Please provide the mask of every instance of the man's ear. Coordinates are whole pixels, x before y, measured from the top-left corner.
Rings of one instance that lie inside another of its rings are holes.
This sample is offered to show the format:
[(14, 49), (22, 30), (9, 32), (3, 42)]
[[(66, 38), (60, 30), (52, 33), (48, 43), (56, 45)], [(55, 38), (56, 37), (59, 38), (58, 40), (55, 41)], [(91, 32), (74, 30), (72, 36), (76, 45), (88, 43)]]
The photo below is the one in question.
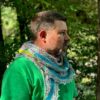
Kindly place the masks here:
[(39, 33), (39, 35), (40, 39), (44, 41), (45, 43), (47, 33), (46, 32), (45, 30), (41, 30)]
[(47, 33), (45, 32), (47, 31), (41, 30), (39, 34), (40, 38), (43, 39), (41, 38), (46, 38)]

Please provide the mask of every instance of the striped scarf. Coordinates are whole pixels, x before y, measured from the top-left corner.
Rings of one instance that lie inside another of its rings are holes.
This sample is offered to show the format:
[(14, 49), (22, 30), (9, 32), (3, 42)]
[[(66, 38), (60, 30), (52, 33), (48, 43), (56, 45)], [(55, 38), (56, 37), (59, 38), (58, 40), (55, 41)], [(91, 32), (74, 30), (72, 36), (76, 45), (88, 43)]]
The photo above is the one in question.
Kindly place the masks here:
[(57, 100), (59, 88), (58, 85), (61, 84), (66, 84), (72, 81), (75, 74), (74, 70), (73, 69), (66, 58), (64, 57), (65, 55), (63, 54), (58, 57), (62, 59), (60, 61), (56, 58), (47, 53), (46, 51), (33, 44), (31, 41), (27, 41), (29, 42), (24, 43), (16, 55), (17, 57), (22, 56), (24, 56), (30, 59), (35, 63), (33, 64), (36, 64), (43, 73), (45, 81), (46, 90), (45, 91), (45, 99), (48, 100)]

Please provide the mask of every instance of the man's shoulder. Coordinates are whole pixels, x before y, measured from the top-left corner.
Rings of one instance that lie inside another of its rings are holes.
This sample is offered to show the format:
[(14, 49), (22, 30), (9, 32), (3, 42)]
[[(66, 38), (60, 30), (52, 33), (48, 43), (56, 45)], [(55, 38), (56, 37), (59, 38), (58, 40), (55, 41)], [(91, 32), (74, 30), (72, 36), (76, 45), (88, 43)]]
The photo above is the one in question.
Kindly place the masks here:
[(33, 68), (33, 70), (35, 66), (36, 67), (34, 63), (35, 62), (33, 62), (29, 59), (25, 57), (19, 57), (15, 59), (11, 62), (10, 63), (8, 66), (7, 71), (9, 72), (13, 71), (14, 73), (15, 71), (19, 72), (23, 71), (21, 72), (26, 71)]
[(9, 78), (13, 76), (14, 77), (16, 75), (20, 77), (21, 76), (25, 77), (23, 76), (29, 77), (31, 75), (35, 77), (34, 74), (39, 72), (38, 68), (37, 67), (34, 63), (35, 62), (33, 62), (29, 59), (25, 57), (19, 57), (17, 58), (11, 62), (8, 66), (8, 67), (5, 72), (3, 78), (4, 76), (4, 80), (5, 79)]
[(15, 67), (22, 66), (27, 66), (28, 65), (29, 67), (30, 64), (34, 64), (32, 61), (27, 58), (23, 56), (21, 57), (15, 58), (8, 66), (8, 67), (13, 66), (17, 66)]
[(15, 63), (20, 63), (21, 61), (21, 64), (28, 63), (26, 62), (31, 63), (33, 62), (28, 58), (24, 56), (19, 57), (15, 58), (16, 59), (12, 62)]

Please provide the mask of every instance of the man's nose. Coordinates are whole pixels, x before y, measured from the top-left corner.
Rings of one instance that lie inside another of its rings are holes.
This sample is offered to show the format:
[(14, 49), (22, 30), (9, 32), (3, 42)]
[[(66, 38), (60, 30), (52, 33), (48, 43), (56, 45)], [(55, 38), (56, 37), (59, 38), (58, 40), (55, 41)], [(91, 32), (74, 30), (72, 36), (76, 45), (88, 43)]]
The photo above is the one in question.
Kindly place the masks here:
[(70, 41), (70, 38), (68, 34), (67, 33), (64, 37), (65, 42), (66, 41)]

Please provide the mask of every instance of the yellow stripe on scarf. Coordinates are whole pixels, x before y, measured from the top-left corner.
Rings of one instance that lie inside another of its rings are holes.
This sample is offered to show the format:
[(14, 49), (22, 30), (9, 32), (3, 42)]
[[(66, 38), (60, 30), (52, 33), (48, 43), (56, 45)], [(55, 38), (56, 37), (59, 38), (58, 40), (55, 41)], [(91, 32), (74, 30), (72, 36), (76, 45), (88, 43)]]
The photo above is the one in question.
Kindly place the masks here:
[(20, 49), (17, 51), (21, 54), (26, 54), (28, 56), (32, 57), (33, 55), (33, 54), (26, 50)]

